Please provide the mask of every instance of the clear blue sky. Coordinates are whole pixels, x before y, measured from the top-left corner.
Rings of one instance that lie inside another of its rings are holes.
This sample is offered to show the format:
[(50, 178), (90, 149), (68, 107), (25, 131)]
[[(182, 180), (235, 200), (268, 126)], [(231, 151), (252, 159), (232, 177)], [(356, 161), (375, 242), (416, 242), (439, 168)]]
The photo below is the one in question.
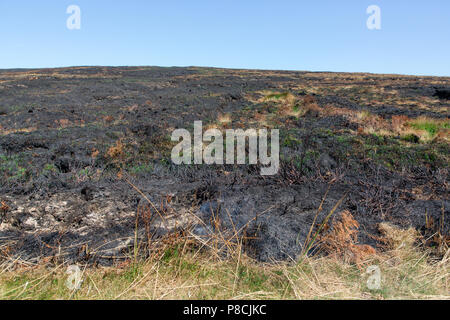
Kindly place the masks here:
[[(324, 71), (336, 71), (417, 74), (450, 76), (450, 0), (315, 0), (187, 0), (183, 1), (167, 0), (162, 1), (142, 0), (0, 0), (0, 68), (24, 68), (96, 65), (118, 66), (123, 65), (196, 66)], [(366, 8), (374, 3), (382, 9), (382, 30), (368, 30), (366, 26)], [(71, 3), (81, 7), (81, 30), (68, 30), (66, 26), (67, 15), (66, 10)]]

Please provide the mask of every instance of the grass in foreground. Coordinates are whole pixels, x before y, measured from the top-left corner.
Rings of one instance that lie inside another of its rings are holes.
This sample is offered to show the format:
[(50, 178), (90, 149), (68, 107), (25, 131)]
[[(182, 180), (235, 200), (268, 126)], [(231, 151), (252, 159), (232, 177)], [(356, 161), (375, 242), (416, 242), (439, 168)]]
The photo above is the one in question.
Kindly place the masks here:
[[(443, 258), (438, 260), (432, 258), (430, 252), (421, 250), (414, 245), (411, 230), (401, 231), (392, 228), (387, 230), (391, 235), (386, 238), (389, 250), (376, 254), (357, 264), (349, 262), (340, 255), (330, 255), (318, 258), (307, 257), (296, 263), (282, 263), (262, 264), (238, 253), (231, 258), (223, 259), (210, 252), (196, 251), (189, 246), (187, 241), (166, 247), (159, 255), (141, 262), (132, 258), (116, 268), (80, 268), (82, 273), (82, 283), (79, 290), (70, 290), (66, 284), (69, 276), (66, 272), (68, 266), (62, 265), (48, 267), (18, 268), (12, 271), (4, 270), (0, 273), (0, 298), (5, 299), (450, 299), (450, 253), (448, 249)], [(370, 289), (368, 282), (373, 275), (367, 273), (369, 266), (377, 266), (381, 272), (381, 282), (378, 289)]]

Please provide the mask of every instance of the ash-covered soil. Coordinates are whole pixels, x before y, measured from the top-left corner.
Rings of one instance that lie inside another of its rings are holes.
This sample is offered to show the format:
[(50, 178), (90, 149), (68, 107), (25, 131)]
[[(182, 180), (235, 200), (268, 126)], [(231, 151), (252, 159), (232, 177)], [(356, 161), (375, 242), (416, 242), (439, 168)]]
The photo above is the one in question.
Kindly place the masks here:
[[(105, 67), (81, 67), (76, 68), (33, 70), (1, 70), (0, 78), (0, 259), (36, 263), (50, 256), (67, 262), (95, 262), (110, 264), (129, 256), (135, 241), (135, 229), (138, 224), (138, 240), (151, 242), (170, 232), (181, 231), (207, 245), (213, 234), (244, 236), (244, 251), (261, 261), (288, 260), (298, 257), (322, 200), (323, 205), (317, 219), (320, 223), (343, 197), (337, 211), (348, 210), (361, 225), (359, 241), (377, 248), (378, 223), (390, 222), (401, 227), (413, 226), (425, 234), (439, 232), (446, 237), (450, 230), (448, 175), (449, 154), (448, 129), (450, 78), (387, 75), (215, 69), (209, 68)], [(171, 163), (171, 132), (178, 127), (192, 130), (195, 120), (202, 120), (205, 128), (280, 128), (281, 168), (276, 176), (261, 176), (258, 166), (209, 166), (205, 165), (177, 166)]]

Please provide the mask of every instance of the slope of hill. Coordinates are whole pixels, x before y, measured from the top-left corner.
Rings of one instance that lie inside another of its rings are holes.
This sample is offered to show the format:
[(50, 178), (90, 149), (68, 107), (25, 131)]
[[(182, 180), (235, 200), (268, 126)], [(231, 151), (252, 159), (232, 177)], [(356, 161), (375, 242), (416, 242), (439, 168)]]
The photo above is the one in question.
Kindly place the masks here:
[[(349, 212), (359, 224), (358, 242), (377, 248), (380, 222), (388, 222), (403, 228), (412, 226), (426, 235), (440, 235), (427, 242), (432, 245), (447, 243), (450, 228), (448, 191), (450, 78), (386, 75), (214, 69), (210, 68), (106, 67), (80, 67), (74, 68), (35, 70), (0, 70), (0, 218), (1, 256), (33, 262), (52, 257), (65, 262), (89, 262), (109, 265), (127, 258), (136, 241), (149, 244), (165, 235), (180, 232), (204, 244), (219, 233), (223, 236), (219, 244), (226, 254), (228, 240), (241, 239), (245, 253), (261, 261), (296, 259), (304, 251), (317, 252), (316, 244), (306, 245), (316, 231), (325, 231), (338, 221), (340, 212)], [(195, 120), (202, 120), (205, 128), (280, 129), (281, 167), (277, 175), (262, 177), (256, 165), (174, 165), (169, 157), (172, 149), (171, 132), (177, 128), (192, 129)]]

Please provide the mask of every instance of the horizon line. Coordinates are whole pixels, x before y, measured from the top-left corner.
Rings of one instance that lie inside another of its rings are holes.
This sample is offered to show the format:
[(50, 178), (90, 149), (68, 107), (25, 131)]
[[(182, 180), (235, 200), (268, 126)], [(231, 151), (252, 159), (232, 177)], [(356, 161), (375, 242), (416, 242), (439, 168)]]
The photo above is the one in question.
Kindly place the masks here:
[(263, 71), (286, 72), (311, 73), (332, 73), (355, 74), (388, 75), (418, 77), (428, 77), (449, 78), (450, 75), (422, 74), (418, 73), (419, 74), (391, 73), (382, 73), (363, 71), (340, 71), (318, 70), (315, 71), (309, 70), (281, 69), (259, 68), (247, 68), (231, 67), (209, 66), (194, 66), (196, 65), (183, 66), (171, 65), (173, 66), (163, 65), (73, 65), (69, 66), (43, 67), (22, 67), (0, 68), (0, 71), (10, 71), (33, 70), (49, 70), (64, 69), (87, 68), (132, 68), (136, 67), (155, 68), (194, 68), (217, 69), (233, 70), (254, 71)]

